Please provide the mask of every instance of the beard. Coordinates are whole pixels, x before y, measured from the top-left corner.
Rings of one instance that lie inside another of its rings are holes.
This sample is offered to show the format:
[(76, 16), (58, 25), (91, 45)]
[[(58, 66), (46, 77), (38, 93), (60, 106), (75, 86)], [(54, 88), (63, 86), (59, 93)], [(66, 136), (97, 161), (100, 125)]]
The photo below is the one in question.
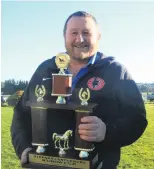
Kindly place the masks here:
[(81, 61), (89, 59), (89, 57), (93, 56), (96, 52), (97, 50), (97, 45), (84, 45), (78, 46), (74, 45), (70, 46), (72, 45), (67, 45), (65, 42), (65, 47), (69, 56), (74, 60)]

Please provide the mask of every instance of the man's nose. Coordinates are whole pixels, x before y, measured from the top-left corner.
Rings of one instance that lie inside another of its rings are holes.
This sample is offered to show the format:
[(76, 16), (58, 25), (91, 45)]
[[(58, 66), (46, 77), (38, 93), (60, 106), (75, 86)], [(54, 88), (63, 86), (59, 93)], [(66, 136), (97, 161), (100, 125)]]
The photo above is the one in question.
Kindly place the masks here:
[(82, 42), (84, 41), (83, 35), (81, 34), (80, 33), (77, 37), (76, 41), (81, 43)]

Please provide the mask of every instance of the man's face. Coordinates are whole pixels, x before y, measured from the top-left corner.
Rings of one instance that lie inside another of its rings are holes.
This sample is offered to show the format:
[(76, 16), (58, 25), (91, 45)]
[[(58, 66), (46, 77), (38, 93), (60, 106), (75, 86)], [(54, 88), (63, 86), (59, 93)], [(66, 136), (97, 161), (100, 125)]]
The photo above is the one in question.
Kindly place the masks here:
[(66, 32), (64, 36), (65, 40), (65, 46), (67, 51), (71, 58), (77, 60), (81, 60), (85, 58), (89, 57), (95, 54), (95, 53), (98, 49), (98, 43), (100, 35), (98, 31), (98, 28), (96, 24), (91, 17), (72, 17), (68, 22)]

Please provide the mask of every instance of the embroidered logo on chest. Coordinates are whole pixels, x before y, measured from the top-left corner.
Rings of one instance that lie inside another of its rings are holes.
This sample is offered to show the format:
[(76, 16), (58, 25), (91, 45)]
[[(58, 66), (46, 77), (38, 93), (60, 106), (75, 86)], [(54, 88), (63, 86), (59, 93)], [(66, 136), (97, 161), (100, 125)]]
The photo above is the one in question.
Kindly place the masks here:
[(92, 90), (96, 90), (95, 91), (99, 90), (103, 88), (105, 84), (104, 80), (98, 77), (94, 77), (90, 79), (89, 79), (87, 83), (88, 87)]

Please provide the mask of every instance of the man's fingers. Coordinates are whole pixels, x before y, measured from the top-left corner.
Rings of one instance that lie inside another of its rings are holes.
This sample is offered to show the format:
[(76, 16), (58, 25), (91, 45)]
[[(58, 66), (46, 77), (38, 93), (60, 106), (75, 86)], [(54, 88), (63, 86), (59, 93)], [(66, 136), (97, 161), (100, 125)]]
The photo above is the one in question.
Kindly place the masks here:
[(26, 148), (23, 152), (21, 156), (21, 164), (27, 163), (28, 161), (28, 152), (32, 150), (32, 148), (28, 147), (30, 148)]
[(24, 164), (28, 162), (28, 156), (24, 155), (26, 156), (22, 156), (21, 160), (21, 164)]
[(92, 124), (88, 123), (86, 124), (80, 124), (78, 128), (80, 129), (78, 130), (96, 130), (98, 128), (98, 124)]
[(84, 135), (88, 136), (93, 137), (96, 135), (96, 131), (86, 130), (80, 130), (78, 131), (80, 135)]
[(98, 117), (94, 116), (86, 116), (82, 118), (81, 117), (81, 122), (84, 123), (97, 123)]
[(92, 142), (96, 141), (96, 137), (92, 137), (91, 135), (91, 137), (84, 135), (80, 135), (80, 138), (84, 140)]

